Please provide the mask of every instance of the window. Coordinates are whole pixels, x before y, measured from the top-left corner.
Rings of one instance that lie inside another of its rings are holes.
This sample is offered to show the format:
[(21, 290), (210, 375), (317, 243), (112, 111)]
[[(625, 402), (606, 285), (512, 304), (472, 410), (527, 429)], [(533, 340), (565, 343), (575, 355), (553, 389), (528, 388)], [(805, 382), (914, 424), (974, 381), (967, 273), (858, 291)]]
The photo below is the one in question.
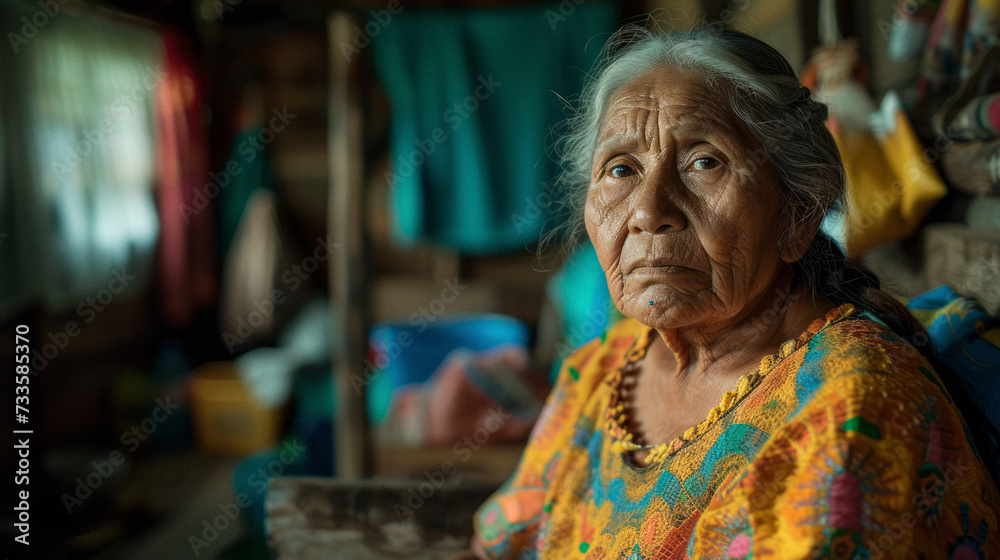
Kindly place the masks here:
[(160, 42), (155, 32), (85, 14), (65, 13), (56, 1), (45, 8), (33, 2), (4, 2), (0, 14), (7, 41), (0, 50), (0, 139), (5, 151), (0, 163), (0, 317), (8, 317), (26, 305), (38, 303), (53, 311), (71, 311), (79, 302), (114, 283), (116, 295), (137, 292), (151, 275), (159, 225), (154, 198), (155, 164), (154, 92), (164, 76), (158, 67)]

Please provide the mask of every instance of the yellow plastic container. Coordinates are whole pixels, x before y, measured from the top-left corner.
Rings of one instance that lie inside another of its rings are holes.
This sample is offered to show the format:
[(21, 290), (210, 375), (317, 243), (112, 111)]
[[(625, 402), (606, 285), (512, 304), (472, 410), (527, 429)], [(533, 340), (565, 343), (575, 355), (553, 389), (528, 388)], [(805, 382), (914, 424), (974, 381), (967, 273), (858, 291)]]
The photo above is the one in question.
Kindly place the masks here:
[(281, 418), (281, 409), (267, 409), (258, 402), (236, 373), (234, 364), (230, 362), (211, 362), (201, 366), (193, 372), (191, 398), (195, 435), (199, 449), (205, 452), (232, 455), (244, 455), (274, 446), (278, 440)]

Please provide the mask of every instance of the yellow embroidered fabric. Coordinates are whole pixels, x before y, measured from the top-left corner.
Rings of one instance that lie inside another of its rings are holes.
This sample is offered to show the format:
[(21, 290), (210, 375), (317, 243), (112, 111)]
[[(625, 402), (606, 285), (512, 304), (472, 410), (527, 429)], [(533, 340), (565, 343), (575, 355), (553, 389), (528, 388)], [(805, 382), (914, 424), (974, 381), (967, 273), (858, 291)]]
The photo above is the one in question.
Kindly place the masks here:
[(654, 448), (647, 467), (637, 468), (624, 457), (634, 446), (617, 399), (618, 385), (630, 367), (638, 367), (655, 331), (629, 318), (568, 357), (514, 475), (476, 513), (476, 530), (487, 552), (495, 558), (681, 559), (820, 558), (866, 559), (922, 557), (970, 560), (1000, 557), (997, 510), (1000, 506), (997, 490), (970, 444), (963, 422), (933, 371), (917, 351), (870, 316), (843, 305), (814, 322), (799, 338), (785, 343), (778, 354), (766, 358), (728, 394), (706, 420), (674, 441)]

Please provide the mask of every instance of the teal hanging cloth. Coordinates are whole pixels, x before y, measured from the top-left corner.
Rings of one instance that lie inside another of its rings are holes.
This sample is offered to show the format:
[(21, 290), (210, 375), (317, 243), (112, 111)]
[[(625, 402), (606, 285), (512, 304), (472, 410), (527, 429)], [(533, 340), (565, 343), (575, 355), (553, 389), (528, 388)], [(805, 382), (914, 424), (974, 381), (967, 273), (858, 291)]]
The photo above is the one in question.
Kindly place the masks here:
[(549, 188), (558, 171), (547, 150), (551, 129), (566, 117), (560, 97), (575, 97), (607, 37), (615, 29), (619, 11), (617, 4), (563, 4), (497, 9), (457, 10), (404, 10), (387, 22), (373, 41), (374, 64), (393, 108), (390, 145), (393, 168), (387, 175), (398, 240), (405, 245), (422, 239), (473, 255), (517, 251), (538, 240), (553, 200), (560, 196)]

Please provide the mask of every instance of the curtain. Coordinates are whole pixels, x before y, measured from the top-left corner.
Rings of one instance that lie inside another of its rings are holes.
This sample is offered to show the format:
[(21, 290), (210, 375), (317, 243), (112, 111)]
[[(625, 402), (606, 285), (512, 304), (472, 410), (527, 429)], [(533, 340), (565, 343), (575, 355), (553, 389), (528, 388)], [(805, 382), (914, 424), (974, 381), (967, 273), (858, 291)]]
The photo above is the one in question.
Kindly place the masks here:
[(0, 165), (0, 318), (8, 317), (29, 305), (40, 304), (52, 313), (69, 311), (96, 297), (99, 305), (140, 292), (151, 278), (159, 221), (153, 196), (155, 163), (153, 96), (164, 77), (158, 62), (161, 45), (155, 31), (74, 13), (48, 12), (35, 2), (4, 1), (0, 7), (0, 20), (9, 44), (0, 49), (0, 142), (4, 150)]

